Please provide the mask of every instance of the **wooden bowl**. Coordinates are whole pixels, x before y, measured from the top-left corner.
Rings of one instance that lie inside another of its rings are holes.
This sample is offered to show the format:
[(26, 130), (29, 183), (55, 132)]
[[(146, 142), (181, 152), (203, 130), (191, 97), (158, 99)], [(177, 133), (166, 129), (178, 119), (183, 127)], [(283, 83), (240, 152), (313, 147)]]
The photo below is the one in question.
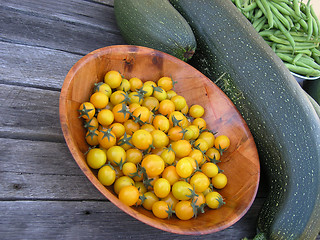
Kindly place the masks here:
[[(260, 174), (260, 166), (256, 147), (252, 136), (245, 122), (229, 98), (210, 80), (190, 65), (170, 55), (149, 48), (134, 46), (123, 45), (107, 47), (93, 51), (78, 61), (71, 69), (67, 75), (63, 84), (60, 97), (60, 122), (66, 142), (75, 160), (83, 172), (97, 189), (108, 199), (126, 213), (143, 222), (156, 228), (177, 234), (194, 235), (207, 234), (223, 230), (238, 221), (249, 209), (256, 195)], [(120, 202), (114, 192), (112, 187), (105, 187), (98, 180), (95, 173), (87, 165), (84, 153), (89, 149), (85, 139), (85, 131), (82, 120), (78, 118), (79, 114), (77, 110), (82, 102), (88, 101), (93, 89), (94, 83), (102, 81), (105, 73), (110, 70), (116, 70), (123, 74), (126, 78), (137, 77), (144, 81), (150, 80), (155, 81), (164, 76), (171, 76), (176, 82), (175, 91), (185, 97), (188, 104), (199, 104), (203, 106), (206, 112), (204, 117), (207, 122), (209, 128), (219, 133), (217, 135), (224, 134), (230, 137), (231, 144), (227, 152), (223, 153), (222, 160), (219, 166), (228, 177), (228, 185), (220, 191), (225, 199), (226, 204), (218, 210), (208, 210), (203, 214), (198, 214), (198, 217), (187, 221), (179, 220), (175, 216), (170, 219), (161, 220), (142, 207), (129, 207)]]

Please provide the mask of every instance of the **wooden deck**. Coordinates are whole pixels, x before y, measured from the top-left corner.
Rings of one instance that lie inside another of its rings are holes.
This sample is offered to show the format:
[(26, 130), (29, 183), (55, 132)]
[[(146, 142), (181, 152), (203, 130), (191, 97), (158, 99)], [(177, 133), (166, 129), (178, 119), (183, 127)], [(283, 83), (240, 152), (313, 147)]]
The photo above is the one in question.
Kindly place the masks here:
[(125, 43), (117, 28), (113, 11), (113, 0), (92, 1), (88, 0), (0, 0), (0, 113), (0, 153), (0, 239), (160, 239), (224, 239), (231, 240), (254, 236), (257, 216), (266, 195), (263, 179), (256, 200), (247, 214), (238, 222), (229, 228), (217, 233), (201, 236), (192, 236), (178, 235), (158, 230), (138, 221), (117, 208), (100, 194), (79, 169), (72, 157), (64, 141), (59, 122), (59, 100), (60, 90), (67, 72), (80, 58), (93, 50), (106, 46)]

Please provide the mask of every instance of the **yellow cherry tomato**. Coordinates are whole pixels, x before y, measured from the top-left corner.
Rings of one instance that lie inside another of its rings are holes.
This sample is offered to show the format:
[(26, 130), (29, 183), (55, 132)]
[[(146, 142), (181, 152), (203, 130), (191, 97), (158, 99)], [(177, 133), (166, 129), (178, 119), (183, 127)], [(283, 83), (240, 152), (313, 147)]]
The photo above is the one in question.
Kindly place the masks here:
[(224, 188), (227, 184), (227, 179), (226, 175), (222, 173), (219, 173), (213, 177), (212, 180), (212, 184), (216, 189), (220, 189)]
[(156, 180), (153, 185), (153, 189), (156, 196), (160, 198), (164, 198), (170, 193), (171, 187), (170, 183), (167, 179), (163, 178), (160, 178)]
[(104, 151), (98, 148), (94, 148), (88, 151), (86, 158), (88, 166), (94, 169), (98, 169), (102, 167), (106, 162), (107, 161), (107, 157)]
[(187, 201), (183, 200), (179, 202), (178, 202), (175, 207), (175, 213), (177, 217), (181, 220), (187, 220), (191, 219), (194, 215), (193, 207), (192, 206), (190, 201)]
[(114, 89), (115, 88), (119, 87), (122, 81), (122, 77), (120, 73), (116, 71), (112, 70), (110, 71), (108, 71), (104, 77), (104, 82), (110, 86), (110, 87)]
[(81, 117), (87, 120), (93, 118), (95, 114), (95, 110), (96, 112), (94, 105), (90, 102), (86, 102), (82, 103), (79, 107), (79, 110), (78, 110), (80, 114), (80, 118)]
[(118, 196), (119, 200), (128, 206), (132, 206), (132, 205), (136, 204), (139, 198), (140, 194), (138, 190), (135, 186), (131, 185), (130, 186), (126, 186), (121, 189)]
[(149, 148), (153, 141), (153, 139), (152, 134), (147, 131), (142, 129), (138, 129), (140, 130), (135, 131), (132, 136), (132, 142), (135, 147), (141, 150), (146, 150)]
[(200, 105), (194, 104), (196, 105), (192, 105), (189, 110), (189, 113), (191, 117), (195, 118), (199, 118), (203, 116), (205, 111), (203, 107)]
[(225, 135), (222, 135), (218, 136), (215, 140), (215, 148), (220, 149), (227, 150), (229, 148), (230, 144), (230, 139)]

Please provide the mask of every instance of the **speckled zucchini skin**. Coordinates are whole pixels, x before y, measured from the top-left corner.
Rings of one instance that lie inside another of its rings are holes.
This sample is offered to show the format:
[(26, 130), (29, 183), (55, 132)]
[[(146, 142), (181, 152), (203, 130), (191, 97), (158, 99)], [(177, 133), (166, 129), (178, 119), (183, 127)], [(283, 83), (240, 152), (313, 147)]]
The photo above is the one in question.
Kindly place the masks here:
[(170, 54), (184, 61), (186, 61), (191, 58), (196, 48), (196, 43), (194, 35), (190, 27), (186, 21), (167, 0), (114, 0), (114, 10), (117, 24), (125, 41), (129, 44), (150, 47)]
[(268, 239), (315, 239), (320, 229), (320, 121), (310, 102), (299, 85), (289, 71), (271, 49), (257, 33), (251, 25), (234, 6), (230, 0), (169, 0), (173, 5), (187, 20), (195, 33), (198, 47), (192, 64), (220, 86), (223, 91), (230, 97), (247, 123), (254, 137), (259, 153), (262, 169), (268, 177), (268, 182), (270, 187), (268, 197), (259, 215), (258, 222), (258, 230), (266, 235)]

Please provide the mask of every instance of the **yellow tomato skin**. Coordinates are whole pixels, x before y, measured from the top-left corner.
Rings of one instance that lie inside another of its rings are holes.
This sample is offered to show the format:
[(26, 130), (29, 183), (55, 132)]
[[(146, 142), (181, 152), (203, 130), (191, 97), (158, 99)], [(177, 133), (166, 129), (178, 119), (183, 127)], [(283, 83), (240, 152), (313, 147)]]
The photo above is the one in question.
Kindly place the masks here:
[(98, 169), (102, 167), (106, 162), (107, 161), (107, 157), (104, 151), (98, 148), (93, 148), (88, 152), (86, 157), (88, 166), (94, 169)]
[(159, 201), (155, 202), (152, 206), (152, 211), (155, 216), (162, 219), (168, 218), (168, 212), (167, 212), (169, 208), (168, 207), (167, 203), (163, 201)]
[(193, 189), (191, 185), (189, 183), (182, 180), (175, 182), (172, 187), (172, 193), (176, 199), (181, 200), (189, 200), (190, 198), (191, 190)]
[(178, 161), (176, 165), (176, 170), (178, 175), (183, 178), (188, 178), (193, 172), (193, 167), (191, 163), (187, 157), (185, 157), (179, 160)]
[(113, 186), (115, 193), (118, 195), (120, 191), (123, 187), (128, 186), (134, 185), (134, 180), (131, 178), (127, 176), (122, 176), (117, 179), (116, 180)]
[(189, 110), (189, 113), (191, 117), (196, 118), (202, 117), (205, 111), (204, 108), (200, 105), (194, 104), (196, 105), (192, 105)]
[(165, 198), (170, 192), (171, 188), (171, 186), (168, 180), (164, 178), (158, 178), (154, 183), (153, 187), (154, 193), (155, 193), (157, 197), (161, 198)]
[(179, 140), (172, 143), (172, 149), (173, 149), (175, 153), (178, 158), (182, 158), (188, 156), (192, 150), (192, 147), (189, 141), (182, 139), (184, 140)]
[(115, 88), (119, 87), (122, 81), (122, 77), (120, 73), (116, 71), (112, 70), (108, 72), (107, 72), (104, 78), (104, 82), (110, 86), (110, 87), (114, 89)]
[(161, 77), (157, 82), (157, 84), (158, 86), (163, 88), (166, 91), (168, 91), (172, 89), (173, 87), (173, 82), (171, 78), (169, 77)]
[(94, 106), (95, 108), (100, 109), (105, 108), (109, 102), (109, 99), (107, 95), (101, 92), (95, 92), (95, 93), (91, 95), (90, 100), (90, 101)]
[(191, 219), (194, 215), (193, 208), (190, 201), (183, 200), (183, 201), (178, 202), (175, 207), (175, 212), (177, 217), (181, 220), (187, 220)]
[(219, 173), (213, 177), (212, 180), (212, 184), (216, 189), (220, 189), (224, 188), (227, 184), (227, 179), (226, 175), (222, 173)]
[(208, 162), (204, 163), (201, 167), (202, 172), (207, 176), (210, 178), (212, 178), (216, 176), (218, 174), (219, 170), (219, 169), (216, 164), (215, 164), (211, 162)]
[(153, 125), (155, 128), (156, 129), (160, 130), (166, 133), (167, 133), (170, 127), (169, 120), (165, 116), (161, 115), (156, 115), (153, 120)]
[(145, 193), (144, 196), (146, 198), (142, 204), (143, 207), (148, 210), (152, 210), (152, 207), (155, 202), (159, 201), (159, 198), (152, 192), (149, 191)]
[(132, 142), (135, 147), (141, 150), (145, 150), (149, 148), (152, 143), (153, 139), (152, 134), (147, 131), (142, 129), (138, 129), (140, 130), (135, 131), (132, 136)]
[(101, 167), (98, 172), (98, 180), (105, 186), (110, 186), (114, 183), (116, 178), (116, 174), (115, 170), (113, 170), (110, 166), (106, 165), (102, 167)]
[(177, 173), (176, 171), (176, 167), (174, 166), (167, 166), (162, 173), (162, 177), (168, 180), (170, 184), (171, 185), (172, 185), (176, 182), (179, 181), (180, 177)]
[(167, 146), (169, 142), (169, 138), (163, 131), (159, 130), (155, 130), (151, 132), (151, 133), (153, 139), (153, 143), (152, 143), (155, 148), (159, 148), (159, 149)]
[(230, 139), (225, 135), (222, 135), (218, 136), (215, 140), (215, 148), (220, 149), (227, 150), (229, 148), (230, 144)]
[(202, 132), (199, 136), (198, 138), (200, 139), (204, 139), (208, 144), (208, 149), (211, 148), (213, 148), (214, 147), (215, 137), (213, 133), (205, 131), (206, 132)]
[(149, 178), (157, 177), (158, 176), (163, 172), (165, 165), (163, 160), (160, 156), (153, 154), (149, 154), (151, 155), (147, 155), (142, 161), (141, 166), (144, 167)]
[(79, 110), (80, 114), (80, 115), (83, 119), (88, 120), (94, 117), (96, 110), (94, 106), (91, 102), (86, 102), (82, 103), (79, 107), (78, 112)]
[(130, 186), (126, 186), (121, 189), (118, 196), (119, 200), (124, 203), (128, 206), (132, 206), (132, 205), (136, 204), (139, 198), (140, 194), (138, 190), (135, 186), (131, 185)]
[(98, 113), (97, 118), (98, 122), (103, 126), (108, 126), (113, 123), (114, 119), (114, 115), (112, 111), (108, 109), (103, 109)]
[(209, 179), (204, 173), (200, 172), (196, 172), (192, 177), (191, 176), (190, 183), (192, 187), (193, 185), (195, 192), (200, 193), (204, 191), (208, 188), (210, 184), (210, 180)]
[(209, 192), (205, 197), (206, 203), (209, 208), (213, 209), (217, 209), (221, 207), (224, 203), (221, 195), (217, 192), (215, 191), (211, 191), (213, 192)]

